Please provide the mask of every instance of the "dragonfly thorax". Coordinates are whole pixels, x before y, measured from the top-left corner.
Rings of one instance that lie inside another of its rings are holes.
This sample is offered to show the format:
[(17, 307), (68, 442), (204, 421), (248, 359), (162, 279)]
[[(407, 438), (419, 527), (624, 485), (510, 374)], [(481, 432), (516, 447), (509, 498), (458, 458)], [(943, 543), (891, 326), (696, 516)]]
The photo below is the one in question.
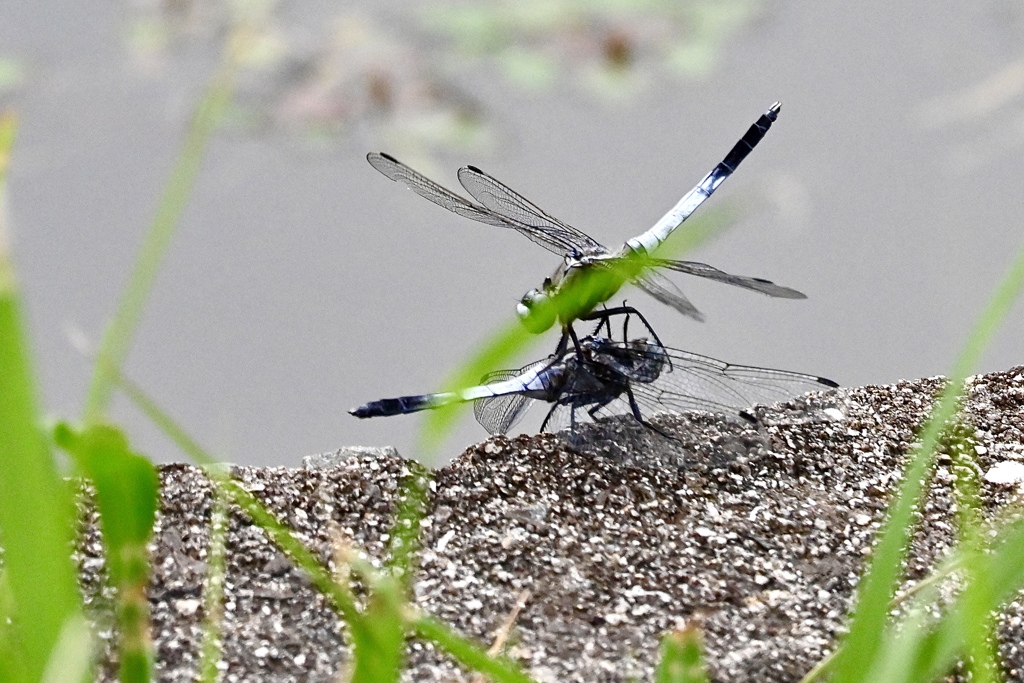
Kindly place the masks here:
[(622, 281), (614, 276), (614, 272), (603, 265), (614, 257), (610, 254), (585, 253), (573, 258), (566, 257), (552, 275), (544, 280), (542, 287), (533, 289), (526, 293), (517, 306), (517, 312), (521, 322), (530, 333), (539, 334), (551, 328), (557, 320), (563, 326), (569, 326), (576, 320), (590, 313), (613, 296), (622, 285)]
[(632, 382), (651, 383), (657, 380), (663, 372), (671, 369), (666, 349), (657, 341), (641, 338), (629, 340), (624, 344), (616, 343), (604, 338), (595, 337), (590, 352), (593, 362), (609, 367), (617, 374), (627, 378)]

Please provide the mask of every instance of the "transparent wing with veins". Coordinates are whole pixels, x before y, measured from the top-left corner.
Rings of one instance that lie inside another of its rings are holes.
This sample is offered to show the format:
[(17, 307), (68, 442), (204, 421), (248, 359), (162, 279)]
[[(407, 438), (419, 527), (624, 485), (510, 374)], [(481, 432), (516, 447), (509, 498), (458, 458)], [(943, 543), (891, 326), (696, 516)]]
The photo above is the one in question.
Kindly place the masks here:
[[(535, 400), (521, 394), (507, 394), (499, 396), (487, 397), (475, 400), (473, 406), (474, 415), (478, 423), (482, 426), (491, 434), (503, 434), (516, 425), (523, 417)], [(511, 379), (535, 367), (551, 362), (550, 358), (545, 360), (532, 363), (517, 370), (501, 370), (485, 374), (479, 382), (484, 385)]]
[[(563, 256), (579, 249), (580, 236), (594, 242), (578, 231), (555, 221), (538, 210), (539, 214), (503, 215), (483, 205), (478, 205), (447, 189), (389, 155), (382, 153), (369, 153), (367, 157), (368, 162), (377, 170), (387, 177), (406, 186), (422, 197), (456, 214), (475, 221), (498, 227), (514, 229), (551, 252)], [(530, 223), (530, 215), (535, 219)]]
[[(613, 396), (597, 393), (592, 396), (560, 397), (550, 411), (547, 424), (553, 429), (607, 416), (633, 414), (628, 397), (631, 393), (645, 421), (658, 412), (678, 412), (701, 411), (735, 417), (757, 404), (767, 405), (792, 399), (809, 391), (823, 391), (838, 386), (833, 380), (809, 374), (729, 363), (695, 353), (648, 344), (643, 348), (629, 348), (629, 344), (617, 342), (614, 356), (617, 367), (625, 368), (620, 375), (628, 380), (629, 392), (624, 391)], [(630, 373), (629, 367), (650, 368), (651, 353), (668, 360), (661, 367), (661, 371), (644, 377)], [(588, 343), (589, 338), (583, 338), (580, 343)]]
[(703, 322), (706, 318), (689, 300), (674, 283), (663, 276), (651, 270), (647, 270), (631, 282), (658, 301), (677, 310), (678, 312), (699, 322)]
[(669, 270), (696, 276), (755, 291), (775, 298), (805, 299), (806, 295), (794, 289), (778, 285), (766, 279), (735, 275), (728, 273), (709, 265), (697, 262), (669, 260), (670, 259), (650, 258), (648, 267), (660, 270)]
[(469, 194), (489, 210), (517, 224), (529, 226), (533, 230), (541, 230), (547, 235), (557, 235), (563, 244), (569, 244), (573, 248), (563, 253), (577, 252), (596, 254), (608, 253), (607, 248), (581, 231), (554, 218), (518, 193), (476, 167), (466, 166), (457, 171), (460, 182)]

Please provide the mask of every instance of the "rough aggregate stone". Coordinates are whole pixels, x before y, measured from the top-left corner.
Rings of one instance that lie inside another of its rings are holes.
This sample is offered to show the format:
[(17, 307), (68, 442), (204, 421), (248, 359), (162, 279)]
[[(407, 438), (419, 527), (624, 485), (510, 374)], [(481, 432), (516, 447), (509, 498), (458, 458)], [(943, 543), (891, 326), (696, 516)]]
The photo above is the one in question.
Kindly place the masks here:
[[(414, 595), (417, 606), (488, 646), (517, 602), (522, 604), (505, 650), (539, 682), (651, 680), (662, 633), (691, 623), (702, 628), (714, 681), (797, 681), (831, 650), (843, 628), (851, 597), (918, 428), (943, 381), (935, 379), (833, 391), (755, 410), (756, 422), (703, 414), (657, 416), (655, 424), (675, 438), (669, 439), (625, 419), (584, 426), (571, 445), (559, 435), (491, 439), (471, 447), (435, 474), (427, 519), (423, 520)], [(343, 629), (328, 603), (244, 515), (232, 511), (227, 539), (222, 668), (225, 681), (336, 681), (346, 657)], [(234, 468), (232, 475), (266, 504), (328, 565), (332, 556), (332, 533), (338, 533), (378, 564), (384, 559), (399, 481), (410, 472), (410, 463), (385, 451), (368, 455), (307, 460), (307, 468)], [(153, 575), (149, 591), (160, 681), (192, 681), (198, 666), (212, 501), (210, 483), (201, 470), (187, 465), (161, 466), (161, 509), (152, 546)], [(1024, 502), (1024, 483), (985, 474), (1024, 460), (1024, 367), (970, 379), (964, 406), (987, 514), (1003, 514)], [(904, 591), (928, 574), (955, 544), (954, 460), (940, 451), (907, 564)], [(104, 647), (101, 680), (116, 680), (116, 652), (96, 514), (85, 506), (78, 557), (88, 608)], [(469, 681), (474, 677), (428, 643), (411, 640), (405, 681)], [(1024, 598), (1022, 594), (1001, 613), (1000, 634), (1006, 680), (1024, 681)]]

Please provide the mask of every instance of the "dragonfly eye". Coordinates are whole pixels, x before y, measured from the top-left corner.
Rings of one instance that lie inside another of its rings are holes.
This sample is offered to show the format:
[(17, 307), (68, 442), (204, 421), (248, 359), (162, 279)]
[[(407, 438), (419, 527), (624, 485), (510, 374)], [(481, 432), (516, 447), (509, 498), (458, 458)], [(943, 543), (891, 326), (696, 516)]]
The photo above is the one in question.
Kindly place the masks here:
[(542, 291), (535, 289), (528, 292), (517, 306), (517, 313), (523, 326), (531, 333), (538, 334), (550, 328), (555, 323), (555, 308), (550, 303), (549, 297)]

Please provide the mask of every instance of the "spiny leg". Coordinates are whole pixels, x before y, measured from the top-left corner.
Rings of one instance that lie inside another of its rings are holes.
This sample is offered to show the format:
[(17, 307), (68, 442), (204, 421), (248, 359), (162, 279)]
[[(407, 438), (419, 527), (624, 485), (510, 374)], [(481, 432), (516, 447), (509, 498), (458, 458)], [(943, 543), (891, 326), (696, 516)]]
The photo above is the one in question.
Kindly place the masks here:
[(642, 425), (668, 439), (678, 441), (678, 439), (670, 435), (652, 423), (644, 419), (631, 388), (627, 386), (625, 390), (633, 417)]
[[(603, 309), (598, 312), (593, 312), (581, 317), (584, 320), (599, 319), (600, 321), (597, 331), (603, 324), (607, 324), (609, 333), (609, 338), (612, 338), (610, 323), (610, 317), (614, 315), (625, 315), (625, 320), (623, 326), (623, 343), (628, 343), (628, 323), (630, 315), (636, 315), (641, 321), (655, 342), (662, 348), (666, 348), (662, 341), (648, 321), (638, 310), (631, 306), (624, 305), (609, 309)], [(669, 372), (674, 369), (671, 358), (672, 357), (666, 356)]]
[(563, 327), (562, 337), (555, 354), (560, 357), (564, 354), (567, 349), (568, 344), (568, 340), (571, 340), (577, 357), (583, 360), (584, 356), (582, 348), (574, 329), (570, 323)]
[(556, 401), (549, 410), (546, 415), (542, 423), (540, 428), (540, 432), (545, 432), (549, 421), (552, 418), (554, 411), (561, 405)]
[[(610, 340), (612, 337), (612, 331), (610, 323), (610, 316), (601, 314), (597, 316), (598, 322), (592, 334), (594, 336), (599, 336), (603, 327), (607, 330), (607, 336)], [(602, 314), (607, 309), (603, 308), (601, 312)]]
[[(581, 320), (600, 320), (603, 324), (608, 323), (609, 337), (611, 337), (611, 330), (609, 320), (611, 316), (620, 315), (626, 315), (628, 324), (628, 315), (635, 315), (639, 318), (653, 338), (658, 344), (664, 346), (657, 334), (643, 314), (633, 307), (624, 305), (619, 307), (603, 309), (599, 311), (592, 312), (580, 317)], [(624, 335), (626, 332), (626, 327), (624, 324)], [(623, 339), (624, 342), (629, 339)]]

